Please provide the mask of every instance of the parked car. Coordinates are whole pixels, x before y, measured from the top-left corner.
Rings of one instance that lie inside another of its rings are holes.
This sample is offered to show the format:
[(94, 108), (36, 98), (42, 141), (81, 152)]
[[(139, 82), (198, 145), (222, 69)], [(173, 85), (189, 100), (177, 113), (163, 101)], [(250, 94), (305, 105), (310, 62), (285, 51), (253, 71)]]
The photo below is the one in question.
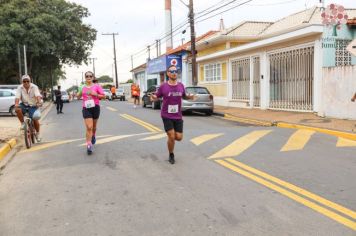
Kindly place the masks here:
[(61, 97), (63, 102), (65, 103), (69, 103), (70, 102), (69, 95), (66, 91), (61, 91)]
[(14, 116), (16, 115), (15, 110), (15, 100), (16, 90), (10, 89), (0, 89), (0, 112), (10, 113), (13, 117)]
[(111, 89), (104, 89), (105, 98), (109, 100), (112, 100), (112, 94), (110, 90)]
[(156, 93), (159, 87), (160, 86), (155, 85), (153, 86), (152, 86), (146, 91), (144, 91), (144, 94), (142, 98), (142, 103), (143, 107), (151, 106), (154, 109), (160, 109), (161, 107), (162, 100), (160, 97), (160, 100), (155, 102), (151, 102), (150, 99), (151, 94), (152, 94)]
[(213, 94), (212, 96), (206, 87), (192, 86), (194, 87), (186, 87), (186, 93), (189, 94), (194, 94), (197, 96), (196, 100), (187, 100), (183, 99), (182, 106), (182, 110), (183, 112), (194, 111), (203, 112), (207, 114), (208, 115), (212, 115), (213, 113), (214, 107)]
[(120, 101), (124, 101), (126, 100), (125, 95), (125, 93), (124, 88), (119, 87), (119, 88), (116, 89), (116, 96), (119, 100), (120, 98)]

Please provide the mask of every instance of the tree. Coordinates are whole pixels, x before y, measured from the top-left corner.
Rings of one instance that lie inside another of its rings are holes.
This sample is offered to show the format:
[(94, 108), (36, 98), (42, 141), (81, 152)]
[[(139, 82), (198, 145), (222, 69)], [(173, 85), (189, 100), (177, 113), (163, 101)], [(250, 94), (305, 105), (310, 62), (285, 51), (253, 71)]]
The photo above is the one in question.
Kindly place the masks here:
[(126, 83), (133, 83), (134, 82), (133, 79), (128, 79)]
[(43, 84), (49, 84), (50, 75), (54, 75), (54, 81), (57, 81), (63, 75), (62, 64), (77, 64), (86, 63), (91, 49), (96, 38), (96, 30), (89, 25), (83, 23), (82, 20), (89, 16), (88, 9), (75, 3), (66, 2), (65, 0), (1, 0), (0, 9), (0, 76), (0, 82), (12, 82), (20, 77), (18, 70), (17, 45), (26, 45), (28, 50), (27, 53), (27, 60), (28, 72), (35, 80), (43, 80)]
[(102, 76), (97, 79), (99, 83), (112, 83), (113, 81), (113, 80), (110, 76), (106, 75), (105, 75), (103, 76)]

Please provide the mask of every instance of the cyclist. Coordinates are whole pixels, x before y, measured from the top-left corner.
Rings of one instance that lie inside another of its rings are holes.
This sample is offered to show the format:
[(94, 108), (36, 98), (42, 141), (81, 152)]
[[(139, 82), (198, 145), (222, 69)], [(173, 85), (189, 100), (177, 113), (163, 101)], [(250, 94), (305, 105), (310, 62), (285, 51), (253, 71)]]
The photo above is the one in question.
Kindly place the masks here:
[(36, 132), (36, 138), (37, 142), (41, 142), (40, 132), (40, 128), (39, 117), (34, 117), (34, 115), (37, 110), (41, 105), (42, 101), (41, 100), (42, 98), (39, 89), (35, 84), (31, 83), (31, 79), (29, 75), (22, 75), (22, 83), (17, 89), (15, 100), (15, 105), (16, 113), (18, 118), (21, 123), (21, 129), (23, 130), (25, 126), (24, 119), (24, 114), (28, 111), (30, 118), (33, 118), (34, 125)]
[(183, 137), (183, 123), (181, 107), (182, 103), (182, 98), (191, 100), (195, 99), (195, 95), (187, 95), (183, 84), (177, 81), (177, 75), (178, 71), (176, 66), (171, 65), (167, 70), (168, 81), (160, 86), (156, 94), (152, 94), (150, 99), (153, 101), (157, 101), (159, 97), (163, 97), (163, 102), (161, 111), (161, 115), (167, 135), (168, 140), (167, 143), (169, 154), (169, 163), (174, 164), (175, 160), (174, 151), (175, 141), (181, 141)]
[(93, 151), (93, 146), (96, 142), (96, 133), (97, 123), (100, 115), (100, 111), (99, 100), (105, 98), (104, 92), (101, 86), (98, 84), (93, 83), (94, 75), (90, 70), (85, 73), (85, 85), (79, 89), (79, 91), (77, 95), (78, 99), (82, 97), (83, 99), (83, 105), (82, 112), (86, 128), (86, 139), (87, 153), (90, 155)]

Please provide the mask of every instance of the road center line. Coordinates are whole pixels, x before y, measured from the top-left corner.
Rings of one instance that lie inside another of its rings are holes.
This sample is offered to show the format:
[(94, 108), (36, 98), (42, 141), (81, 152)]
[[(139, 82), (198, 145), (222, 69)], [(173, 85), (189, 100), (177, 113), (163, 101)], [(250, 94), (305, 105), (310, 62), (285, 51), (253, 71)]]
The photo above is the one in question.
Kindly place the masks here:
[(119, 111), (118, 110), (109, 106), (106, 107), (106, 108), (111, 111), (115, 112)]
[(126, 114), (121, 114), (120, 116), (133, 122), (140, 125), (141, 126), (152, 132), (162, 132), (162, 130), (155, 126), (139, 119), (130, 115)]
[(356, 212), (355, 212), (336, 203), (330, 201), (322, 197), (312, 193), (306, 190), (296, 186), (292, 184), (277, 178), (266, 173), (249, 166), (231, 158), (224, 159), (232, 164), (248, 171), (254, 174), (264, 178), (281, 186), (282, 186), (299, 194), (309, 198), (319, 203), (324, 205), (337, 211), (353, 218), (354, 219), (356, 219)]
[(312, 209), (338, 222), (356, 231), (356, 224), (355, 222), (336, 213), (321, 206), (302, 197), (268, 181), (264, 179), (250, 173), (229, 163), (224, 160), (214, 160), (219, 164), (252, 180), (273, 190), (278, 192), (287, 197), (294, 200), (299, 203)]
[(338, 147), (356, 147), (356, 141), (343, 138), (339, 137), (336, 145)]

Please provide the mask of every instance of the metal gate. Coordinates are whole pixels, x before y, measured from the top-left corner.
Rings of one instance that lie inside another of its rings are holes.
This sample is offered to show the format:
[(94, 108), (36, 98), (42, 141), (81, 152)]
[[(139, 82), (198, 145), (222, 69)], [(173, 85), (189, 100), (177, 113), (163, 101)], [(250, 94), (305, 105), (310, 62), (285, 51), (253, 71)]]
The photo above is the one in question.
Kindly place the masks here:
[(271, 54), (269, 57), (270, 61), (270, 108), (288, 110), (312, 111), (313, 107), (313, 88), (314, 66), (314, 46)]
[(245, 58), (247, 59), (243, 59), (232, 61), (232, 99), (235, 100), (242, 100), (249, 101), (250, 97), (250, 58)]
[(260, 58), (258, 57), (254, 57), (253, 60), (253, 99), (253, 106), (256, 107), (260, 107), (260, 80), (261, 76), (260, 71)]

